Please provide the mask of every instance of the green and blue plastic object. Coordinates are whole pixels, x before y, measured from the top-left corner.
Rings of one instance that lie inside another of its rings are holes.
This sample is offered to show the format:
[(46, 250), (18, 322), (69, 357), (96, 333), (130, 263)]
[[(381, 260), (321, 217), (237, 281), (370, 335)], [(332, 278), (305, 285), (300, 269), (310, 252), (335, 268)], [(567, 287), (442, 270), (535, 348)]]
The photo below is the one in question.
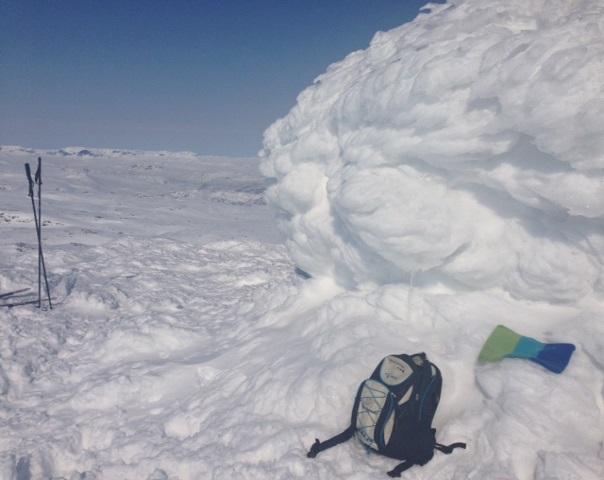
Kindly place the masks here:
[(506, 358), (516, 358), (527, 359), (536, 363), (555, 373), (560, 373), (566, 368), (575, 349), (575, 345), (568, 343), (544, 343), (530, 337), (523, 336), (502, 325), (498, 325), (493, 331), (485, 343), (479, 355), (479, 362), (496, 362)]

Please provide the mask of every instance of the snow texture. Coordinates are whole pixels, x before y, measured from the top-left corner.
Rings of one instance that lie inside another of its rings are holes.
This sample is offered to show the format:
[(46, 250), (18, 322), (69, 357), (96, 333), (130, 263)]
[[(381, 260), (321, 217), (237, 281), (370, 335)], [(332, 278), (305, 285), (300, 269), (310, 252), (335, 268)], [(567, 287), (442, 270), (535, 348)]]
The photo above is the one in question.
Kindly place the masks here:
[[(40, 311), (33, 306), (0, 308), (0, 480), (59, 479), (175, 479), (224, 478), (233, 466), (222, 458), (227, 450), (240, 449), (242, 416), (237, 414), (253, 363), (243, 351), (256, 349), (261, 337), (254, 323), (287, 296), (299, 277), (287, 256), (262, 196), (267, 182), (259, 175), (257, 159), (210, 158), (183, 153), (114, 151), (76, 148), (57, 151), (39, 151), (17, 147), (0, 148), (0, 294), (29, 287), (33, 290), (0, 300), (0, 305), (36, 298), (37, 244), (23, 164), (43, 156), (43, 231), (46, 261), (55, 309)], [(267, 427), (264, 422), (252, 421), (247, 435)]]
[[(337, 371), (330, 379), (351, 379), (347, 389), (320, 391), (311, 418), (318, 419), (320, 439), (337, 432), (332, 418), (340, 418), (339, 430), (346, 426), (343, 406), (350, 406), (355, 384), (386, 353), (425, 351), (443, 370), (445, 386), (436, 424), (442, 442), (467, 441), (468, 451), (434, 459), (428, 466), (408, 473), (409, 478), (562, 479), (604, 479), (603, 366), (604, 228), (604, 3), (592, 0), (562, 1), (458, 1), (431, 5), (413, 22), (375, 36), (367, 50), (354, 52), (330, 68), (299, 96), (295, 108), (265, 131), (262, 171), (275, 181), (266, 196), (277, 211), (289, 253), (297, 266), (315, 279), (330, 278), (345, 291), (321, 307), (306, 331), (318, 322), (311, 355)], [(526, 362), (510, 360), (490, 366), (476, 366), (476, 356), (492, 328), (499, 323), (545, 341), (574, 342), (578, 347), (568, 370), (559, 377)], [(366, 460), (353, 446), (345, 452), (329, 452), (317, 458), (326, 478), (348, 475), (370, 478), (348, 455)]]
[[(148, 152), (76, 147), (44, 152), (18, 147), (0, 148), (0, 293), (36, 285), (36, 238), (22, 163), (44, 156), (44, 251), (56, 309), (40, 311), (34, 307), (0, 308), (0, 479), (12, 480), (376, 479), (397, 463), (369, 453), (355, 439), (309, 460), (305, 454), (316, 437), (324, 440), (347, 427), (356, 388), (385, 354), (423, 352), (443, 370), (443, 394), (434, 422), (439, 443), (465, 441), (469, 446), (403, 473), (407, 479), (598, 480), (604, 477), (604, 200), (603, 113), (604, 5), (595, 1), (457, 1), (431, 6), (412, 23), (376, 36), (367, 50), (349, 54), (301, 94), (293, 110), (266, 131), (261, 178), (256, 159), (209, 158), (190, 153)], [(476, 357), (493, 327), (500, 323), (544, 342), (572, 342), (578, 347), (564, 373), (558, 376), (530, 362), (511, 359), (479, 366)], [(266, 194), (286, 237), (276, 230), (276, 221), (264, 200)]]
[(301, 93), (294, 109), (266, 132), (263, 171), (279, 181), (269, 192), (270, 201), (282, 211), (289, 250), (296, 263), (309, 274), (335, 276), (342, 285), (355, 286), (367, 281), (389, 283), (436, 276), (469, 289), (500, 287), (519, 299), (573, 301), (602, 288), (601, 261), (604, 208), (604, 4), (594, 0), (560, 1), (489, 1), (455, 1), (445, 5), (430, 5), (432, 12), (392, 31), (377, 34), (367, 50), (355, 52), (320, 76), (313, 85)]

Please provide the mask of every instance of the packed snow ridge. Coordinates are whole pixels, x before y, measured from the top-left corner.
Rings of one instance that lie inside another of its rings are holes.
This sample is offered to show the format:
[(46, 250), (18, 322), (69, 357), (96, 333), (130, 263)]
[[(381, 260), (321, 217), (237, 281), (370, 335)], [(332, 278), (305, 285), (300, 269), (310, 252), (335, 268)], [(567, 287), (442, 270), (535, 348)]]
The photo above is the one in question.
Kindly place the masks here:
[[(305, 453), (316, 437), (324, 440), (348, 427), (356, 387), (386, 354), (424, 352), (443, 371), (443, 393), (434, 423), (439, 443), (467, 442), (468, 448), (404, 472), (408, 479), (597, 480), (604, 478), (604, 147), (604, 4), (595, 0), (456, 0), (443, 4), (430, 4), (413, 22), (375, 36), (369, 47), (333, 65), (299, 96), (297, 105), (266, 131), (259, 175), (257, 159), (209, 158), (190, 153), (147, 152), (75, 147), (45, 152), (45, 255), (57, 307), (52, 312), (26, 308), (0, 309), (0, 479), (23, 480), (368, 479), (383, 478), (396, 462), (367, 452), (355, 440), (308, 460)], [(22, 165), (42, 152), (20, 147), (0, 148), (0, 293), (36, 284), (37, 247)], [(572, 342), (577, 348), (567, 369), (558, 376), (528, 361), (510, 359), (480, 366), (476, 357), (492, 329), (499, 323), (546, 342)]]
[(456, 1), (442, 5), (428, 5), (431, 11), (410, 24), (375, 36), (368, 50), (355, 52), (333, 66), (300, 95), (294, 109), (266, 132), (263, 171), (279, 181), (268, 196), (281, 211), (291, 256), (307, 273), (334, 276), (344, 285), (353, 286), (368, 281), (383, 283), (436, 278), (455, 288), (502, 288), (519, 299), (573, 301), (602, 288), (601, 264), (604, 245), (601, 226), (604, 215), (604, 44), (603, 40), (604, 6), (601, 1), (501, 1)]

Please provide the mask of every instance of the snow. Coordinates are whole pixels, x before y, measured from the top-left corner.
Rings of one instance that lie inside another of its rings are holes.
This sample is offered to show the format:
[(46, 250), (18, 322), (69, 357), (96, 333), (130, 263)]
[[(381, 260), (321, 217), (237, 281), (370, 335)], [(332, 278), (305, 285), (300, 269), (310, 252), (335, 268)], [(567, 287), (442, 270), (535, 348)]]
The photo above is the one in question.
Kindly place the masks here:
[(354, 286), (366, 281), (385, 282), (405, 281), (416, 272), (430, 272), (471, 288), (500, 287), (519, 298), (568, 301), (591, 293), (601, 282), (601, 264), (592, 251), (602, 246), (601, 219), (604, 214), (604, 125), (600, 120), (604, 112), (604, 77), (603, 7), (600, 1), (502, 1), (462, 1), (432, 6), (433, 12), (390, 32), (378, 33), (367, 50), (355, 52), (321, 76), (300, 95), (296, 107), (266, 132), (263, 171), (279, 181), (269, 192), (270, 201), (282, 210), (289, 251), (300, 268), (314, 275), (335, 275), (342, 284)]
[[(254, 341), (256, 319), (283, 301), (298, 277), (281, 244), (281, 239), (262, 197), (266, 182), (257, 171), (257, 160), (139, 152), (118, 156), (95, 150), (93, 164), (79, 156), (4, 146), (0, 152), (2, 202), (0, 292), (35, 286), (37, 253), (23, 164), (43, 156), (43, 206), (45, 254), (55, 309), (41, 312), (32, 306), (0, 310), (0, 479), (84, 478), (199, 478), (216, 466), (203, 459), (205, 449), (217, 449), (213, 461), (220, 465), (222, 445), (215, 445), (205, 422), (228, 418), (231, 404), (222, 413), (213, 410), (223, 396), (234, 396), (247, 376), (225, 357)], [(36, 296), (26, 292), (20, 298)]]
[[(604, 140), (603, 124), (604, 6), (598, 1), (457, 0), (431, 6), (412, 23), (376, 35), (368, 49), (349, 54), (300, 94), (296, 107), (266, 131), (260, 174), (258, 159), (206, 157), (189, 152), (161, 152), (75, 147), (46, 151), (4, 145), (0, 150), (0, 293), (35, 286), (37, 256), (31, 209), (22, 164), (44, 157), (43, 207), (45, 254), (56, 309), (40, 311), (32, 306), (0, 310), (0, 479), (65, 479), (191, 480), (196, 479), (375, 479), (396, 465), (393, 460), (368, 453), (354, 440), (308, 460), (306, 452), (316, 437), (324, 440), (346, 428), (356, 388), (385, 354), (423, 352), (443, 370), (443, 393), (435, 421), (439, 443), (467, 442), (468, 448), (404, 472), (408, 479), (596, 480), (604, 477)], [(480, 366), (475, 360), (490, 331), (499, 323), (542, 341), (574, 343), (578, 348), (561, 376), (521, 359)]]
[[(346, 291), (321, 307), (323, 332), (316, 335), (332, 340), (327, 347), (322, 341), (312, 349), (323, 362), (358, 365), (350, 376), (361, 380), (385, 353), (424, 351), (443, 369), (445, 388), (436, 424), (444, 441), (468, 441), (469, 451), (431, 462), (414, 478), (604, 478), (602, 375), (604, 275), (604, 123), (604, 7), (600, 1), (457, 1), (430, 6), (414, 22), (376, 35), (367, 50), (354, 52), (330, 68), (300, 95), (294, 108), (265, 132), (262, 171), (276, 182), (266, 191), (269, 202), (277, 211), (289, 254), (298, 267), (314, 278), (329, 278)], [(559, 378), (519, 361), (485, 367), (476, 365), (476, 353), (497, 322), (546, 341), (571, 341), (579, 347), (567, 372)], [(317, 408), (322, 439), (339, 430), (331, 425), (347, 398)], [(340, 462), (342, 458), (328, 452), (318, 463)], [(353, 395), (352, 385), (337, 391)], [(327, 404), (328, 393), (319, 393)]]

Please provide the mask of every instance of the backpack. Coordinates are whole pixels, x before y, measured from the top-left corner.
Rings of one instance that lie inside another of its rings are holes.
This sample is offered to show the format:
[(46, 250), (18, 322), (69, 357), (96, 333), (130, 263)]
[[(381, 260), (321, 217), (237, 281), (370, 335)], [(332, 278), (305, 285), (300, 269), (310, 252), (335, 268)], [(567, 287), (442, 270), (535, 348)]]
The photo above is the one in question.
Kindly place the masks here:
[(348, 440), (354, 435), (369, 449), (383, 455), (404, 461), (387, 474), (392, 477), (400, 477), (401, 473), (414, 465), (423, 465), (432, 459), (435, 449), (447, 454), (451, 453), (454, 448), (466, 448), (466, 443), (455, 443), (447, 446), (437, 443), (435, 437), (436, 430), (431, 426), (439, 401), (442, 385), (442, 377), (439, 368), (429, 361), (424, 353), (409, 355), (389, 355), (380, 362), (369, 379), (362, 382), (358, 389), (353, 406), (350, 426), (343, 432), (321, 443), (317, 438), (306, 456), (313, 458), (322, 451)]

